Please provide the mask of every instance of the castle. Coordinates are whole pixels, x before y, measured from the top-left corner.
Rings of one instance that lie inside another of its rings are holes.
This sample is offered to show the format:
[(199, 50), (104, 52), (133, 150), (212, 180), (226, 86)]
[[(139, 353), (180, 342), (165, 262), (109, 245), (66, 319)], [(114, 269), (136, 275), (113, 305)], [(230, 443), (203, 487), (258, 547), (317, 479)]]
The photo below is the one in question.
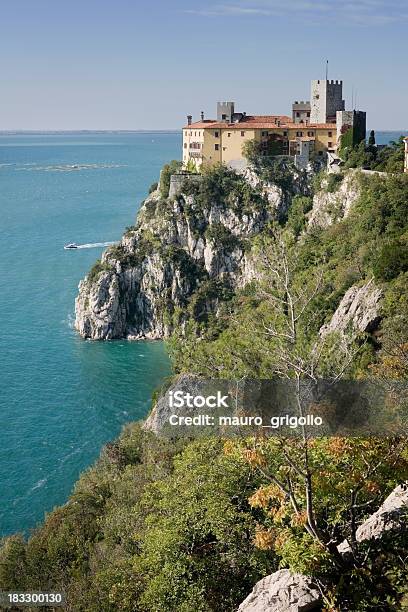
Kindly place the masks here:
[(311, 80), (311, 101), (294, 101), (291, 115), (252, 115), (236, 111), (234, 102), (217, 102), (217, 119), (205, 119), (202, 111), (200, 121), (193, 122), (190, 114), (187, 118), (187, 124), (183, 129), (183, 165), (187, 168), (193, 164), (197, 169), (203, 164), (212, 165), (216, 163), (224, 163), (232, 167), (244, 166), (246, 162), (243, 153), (243, 146), (247, 141), (254, 140), (274, 155), (293, 158), (297, 167), (304, 168), (313, 158), (334, 159), (341, 137), (345, 138), (348, 144), (356, 144), (366, 137), (366, 113), (362, 111), (346, 110), (342, 91), (343, 85), (342, 81), (326, 80)]

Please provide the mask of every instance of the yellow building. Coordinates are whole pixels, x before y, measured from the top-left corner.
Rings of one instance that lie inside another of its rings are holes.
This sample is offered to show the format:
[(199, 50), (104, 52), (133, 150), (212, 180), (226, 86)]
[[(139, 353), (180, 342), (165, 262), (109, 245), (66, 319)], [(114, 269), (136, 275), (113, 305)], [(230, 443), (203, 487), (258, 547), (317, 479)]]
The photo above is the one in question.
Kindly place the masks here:
[(183, 162), (185, 167), (193, 161), (198, 169), (203, 164), (212, 165), (216, 163), (232, 164), (244, 160), (242, 149), (244, 143), (254, 139), (259, 142), (279, 141), (282, 155), (290, 155), (289, 141), (310, 141), (312, 145), (309, 149), (317, 156), (321, 156), (328, 151), (334, 151), (336, 147), (336, 123), (310, 124), (294, 123), (291, 117), (284, 115), (251, 116), (244, 113), (235, 113), (233, 102), (218, 103), (217, 119), (204, 119), (202, 114), (201, 120), (193, 123), (190, 116), (187, 124), (183, 129)]

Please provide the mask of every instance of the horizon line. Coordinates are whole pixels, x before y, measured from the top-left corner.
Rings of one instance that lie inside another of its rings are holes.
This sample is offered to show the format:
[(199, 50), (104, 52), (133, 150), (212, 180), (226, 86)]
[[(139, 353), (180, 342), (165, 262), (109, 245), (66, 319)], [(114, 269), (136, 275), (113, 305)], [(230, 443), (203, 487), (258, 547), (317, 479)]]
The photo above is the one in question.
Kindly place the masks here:
[[(84, 128), (76, 129), (0, 129), (0, 135), (34, 134), (61, 134), (96, 133), (173, 133), (182, 132), (183, 128), (179, 128), (145, 129), (88, 129)], [(367, 133), (372, 129), (375, 131), (392, 132), (408, 132), (408, 128), (386, 128), (382, 127), (380, 128), (367, 128)]]
[(161, 129), (0, 129), (0, 135), (9, 134), (43, 134), (80, 133), (165, 133), (182, 131), (182, 128), (165, 128)]

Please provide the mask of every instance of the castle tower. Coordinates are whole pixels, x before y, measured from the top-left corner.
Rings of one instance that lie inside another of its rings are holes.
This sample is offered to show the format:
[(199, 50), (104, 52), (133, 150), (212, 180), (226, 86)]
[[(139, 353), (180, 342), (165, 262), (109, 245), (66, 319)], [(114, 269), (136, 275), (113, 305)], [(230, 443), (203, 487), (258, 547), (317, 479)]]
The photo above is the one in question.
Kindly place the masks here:
[(345, 110), (345, 103), (342, 97), (342, 81), (335, 80), (311, 80), (311, 100), (310, 123), (335, 123), (336, 119), (336, 112)]
[(352, 110), (350, 111), (338, 111), (336, 115), (337, 133), (337, 141), (340, 146), (345, 147), (345, 146), (352, 147), (357, 145), (366, 138), (366, 112), (357, 110)]
[(232, 120), (232, 117), (234, 113), (234, 106), (235, 108), (234, 102), (230, 101), (224, 102), (217, 102), (217, 121), (225, 121), (231, 124)]

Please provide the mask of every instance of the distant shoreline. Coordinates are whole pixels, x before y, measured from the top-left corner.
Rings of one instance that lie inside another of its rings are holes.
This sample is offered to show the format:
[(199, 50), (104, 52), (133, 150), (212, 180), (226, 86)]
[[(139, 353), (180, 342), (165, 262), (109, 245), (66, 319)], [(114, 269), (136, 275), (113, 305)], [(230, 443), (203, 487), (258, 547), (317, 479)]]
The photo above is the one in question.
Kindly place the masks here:
[[(183, 130), (181, 129), (163, 129), (159, 130), (149, 129), (125, 130), (85, 130), (87, 129), (80, 130), (0, 130), (0, 136), (23, 135), (69, 135), (92, 134), (129, 134), (146, 133), (163, 134), (170, 133), (172, 134), (181, 132)], [(384, 133), (394, 133), (398, 134), (407, 133), (408, 129), (382, 129), (376, 128), (375, 131)], [(370, 133), (368, 129), (366, 133)]]
[(141, 133), (154, 133), (158, 134), (171, 133), (176, 133), (181, 132), (181, 129), (168, 129), (158, 130), (141, 129), (137, 130), (0, 130), (0, 136), (21, 135), (59, 135), (63, 134), (67, 135), (74, 134), (72, 135), (85, 134), (118, 134)]

